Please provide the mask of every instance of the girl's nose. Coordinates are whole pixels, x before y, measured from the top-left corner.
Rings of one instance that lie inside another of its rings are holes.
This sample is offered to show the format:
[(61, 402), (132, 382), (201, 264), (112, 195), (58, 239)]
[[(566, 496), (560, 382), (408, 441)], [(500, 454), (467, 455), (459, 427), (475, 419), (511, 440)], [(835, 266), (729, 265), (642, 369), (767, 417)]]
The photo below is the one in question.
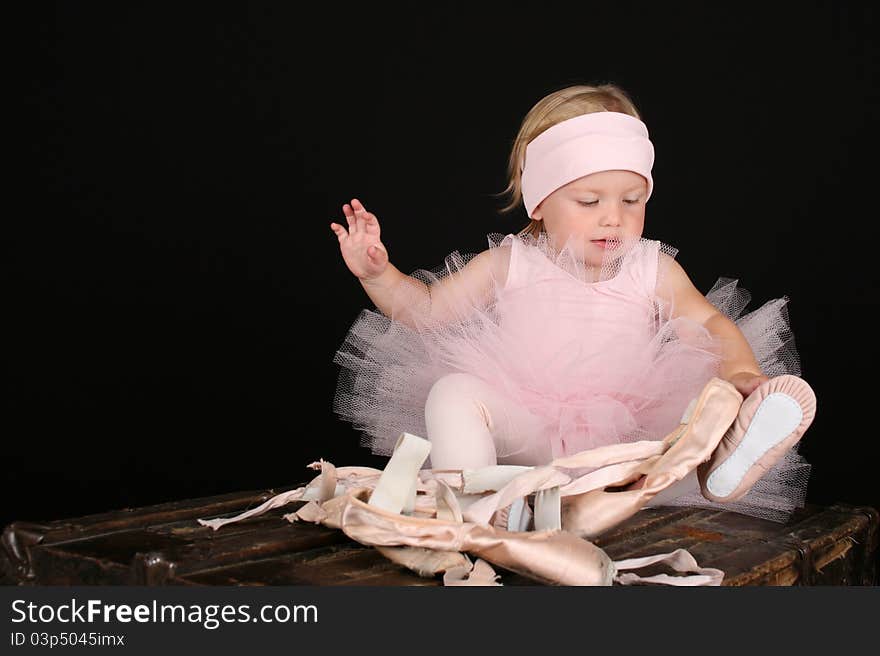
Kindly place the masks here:
[(619, 225), (621, 218), (621, 211), (618, 209), (608, 209), (604, 214), (601, 221), (602, 225)]

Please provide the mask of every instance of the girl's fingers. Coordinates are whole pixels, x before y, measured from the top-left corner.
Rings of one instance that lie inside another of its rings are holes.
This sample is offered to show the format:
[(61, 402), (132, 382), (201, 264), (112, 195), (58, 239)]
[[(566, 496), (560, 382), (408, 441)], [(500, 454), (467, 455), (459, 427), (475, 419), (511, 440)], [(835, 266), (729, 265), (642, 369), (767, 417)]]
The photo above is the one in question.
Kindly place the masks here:
[(370, 214), (365, 208), (363, 204), (356, 198), (352, 199), (352, 204), (357, 222), (357, 226), (359, 231), (365, 230)]
[(331, 223), (331, 228), (338, 238), (341, 243), (347, 236), (347, 232), (342, 226), (335, 223)]
[(343, 211), (346, 217), (347, 222), (349, 226), (349, 234), (354, 235), (365, 231), (367, 225), (371, 224), (371, 216), (373, 221), (375, 218), (372, 214), (366, 211), (363, 205), (358, 199), (353, 198), (349, 207), (348, 203), (343, 205)]
[(366, 211), (362, 208), (355, 209), (356, 226), (358, 231), (362, 231), (365, 229)]

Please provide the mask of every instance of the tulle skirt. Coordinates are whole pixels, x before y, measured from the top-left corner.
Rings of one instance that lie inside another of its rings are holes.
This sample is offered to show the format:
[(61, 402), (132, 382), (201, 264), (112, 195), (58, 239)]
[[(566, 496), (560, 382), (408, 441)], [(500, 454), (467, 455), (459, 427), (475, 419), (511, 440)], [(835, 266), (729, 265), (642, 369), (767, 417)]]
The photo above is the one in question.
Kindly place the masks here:
[[(428, 305), (418, 305), (419, 295), (401, 296), (390, 318), (377, 310), (362, 310), (333, 358), (341, 367), (333, 405), (335, 413), (361, 431), (361, 443), (375, 454), (390, 456), (402, 431), (429, 438), (425, 424), (425, 402), (434, 383), (450, 373), (468, 373), (481, 377), (515, 404), (542, 418), (543, 428), (529, 438), (548, 441), (555, 458), (615, 442), (662, 439), (677, 426), (688, 404), (720, 369), (721, 343), (702, 326), (681, 317), (673, 319), (661, 312), (655, 315), (646, 339), (614, 340), (587, 354), (570, 345), (555, 358), (524, 340), (522, 333), (505, 324), (499, 310), (503, 303), (506, 274), (498, 268), (488, 297), (480, 290), (462, 289), (453, 315), (438, 321)], [(751, 312), (743, 313), (752, 295), (734, 279), (720, 277), (705, 296), (717, 309), (737, 324), (751, 347), (763, 373), (770, 377), (785, 374), (800, 375), (800, 364), (787, 312), (788, 297), (773, 299)], [(706, 500), (695, 488), (664, 504), (711, 507), (782, 521), (804, 503), (809, 467), (794, 446), (740, 501), (721, 505)], [(489, 249), (500, 254), (516, 238), (527, 248), (539, 249), (551, 262), (565, 267), (560, 251), (553, 249), (543, 235), (538, 238), (490, 234)], [(412, 279), (429, 286), (463, 270), (474, 255), (455, 252), (446, 257), (443, 266), (432, 270), (420, 269), (410, 274)], [(663, 251), (673, 256), (678, 250), (662, 243)], [(539, 321), (551, 322), (550, 317), (537, 317)], [(620, 325), (621, 335), (631, 327)]]

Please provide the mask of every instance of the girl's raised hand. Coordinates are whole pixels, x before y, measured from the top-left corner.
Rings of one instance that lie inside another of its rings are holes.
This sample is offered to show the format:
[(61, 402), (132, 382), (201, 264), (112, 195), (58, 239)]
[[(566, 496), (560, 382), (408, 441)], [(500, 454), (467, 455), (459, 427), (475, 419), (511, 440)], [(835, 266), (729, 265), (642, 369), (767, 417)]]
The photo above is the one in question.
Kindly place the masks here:
[(343, 209), (348, 225), (348, 231), (341, 224), (331, 223), (330, 227), (338, 238), (343, 259), (352, 273), (361, 280), (367, 280), (378, 277), (386, 270), (389, 261), (387, 251), (380, 240), (380, 225), (375, 215), (367, 211), (359, 200), (353, 198), (351, 204), (344, 204)]

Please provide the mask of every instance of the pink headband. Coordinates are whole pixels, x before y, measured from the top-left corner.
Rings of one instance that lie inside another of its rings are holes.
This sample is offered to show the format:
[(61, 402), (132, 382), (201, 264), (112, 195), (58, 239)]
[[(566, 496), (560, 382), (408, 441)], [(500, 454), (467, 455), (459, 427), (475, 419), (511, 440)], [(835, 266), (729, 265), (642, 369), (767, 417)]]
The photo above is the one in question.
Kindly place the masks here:
[(601, 111), (581, 115), (561, 122), (544, 131), (527, 145), (525, 161), (521, 173), (522, 192), (525, 208), (529, 217), (540, 202), (561, 186), (595, 172), (620, 169), (639, 173), (647, 179), (648, 187), (646, 202), (650, 197), (653, 185), (651, 171), (654, 161), (654, 147), (649, 139), (646, 125), (640, 120), (630, 115), (618, 112)]

